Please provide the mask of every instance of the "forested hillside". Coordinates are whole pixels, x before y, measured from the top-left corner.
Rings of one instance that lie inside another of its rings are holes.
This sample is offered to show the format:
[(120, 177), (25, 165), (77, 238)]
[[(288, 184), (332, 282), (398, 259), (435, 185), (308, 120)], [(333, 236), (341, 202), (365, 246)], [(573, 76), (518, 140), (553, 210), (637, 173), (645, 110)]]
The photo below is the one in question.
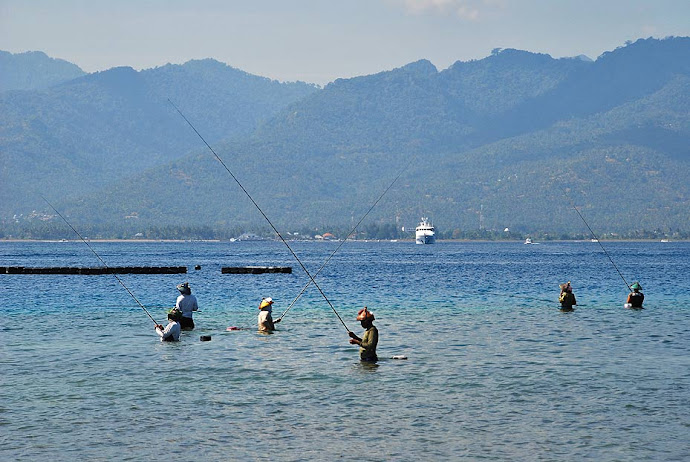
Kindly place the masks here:
[(36, 51), (14, 54), (0, 50), (0, 92), (11, 90), (30, 90), (43, 89), (76, 78), (85, 74), (78, 66), (63, 60), (48, 57), (45, 53)]
[(167, 100), (171, 100), (184, 109), (187, 116), (195, 121), (211, 142), (245, 136), (252, 132), (260, 122), (273, 116), (285, 106), (317, 90), (314, 86), (303, 83), (282, 83), (243, 72), (212, 60), (189, 61), (184, 65), (170, 65), (139, 72), (125, 66), (83, 76), (44, 90), (34, 91), (10, 91), (0, 94), (0, 164), (3, 179), (0, 191), (6, 200), (0, 202), (0, 216), (4, 217), (27, 213), (41, 205), (35, 193), (41, 193), (56, 201), (81, 198), (95, 191), (109, 187), (148, 168), (162, 165), (184, 156), (199, 142)]
[[(572, 236), (588, 232), (571, 206), (576, 205), (599, 233), (633, 234), (656, 230), (666, 234), (690, 230), (690, 190), (686, 178), (690, 172), (690, 38), (644, 39), (601, 55), (595, 62), (575, 58), (563, 59), (511, 49), (497, 50), (485, 59), (459, 63), (439, 72), (430, 62), (422, 60), (388, 72), (336, 81), (320, 90), (310, 87), (252, 130), (234, 134), (204, 113), (191, 119), (280, 229), (344, 229), (358, 220), (409, 162), (399, 181), (373, 211), (367, 223), (393, 227), (414, 226), (422, 215), (431, 217), (440, 232), (461, 236), (478, 229)], [(191, 154), (168, 161), (157, 159), (150, 166), (136, 165), (137, 172), (108, 187), (59, 202), (69, 215), (84, 224), (109, 223), (135, 231), (157, 226), (191, 223), (217, 230), (264, 230), (265, 221), (194, 133), (184, 141)], [(197, 88), (211, 88), (222, 96), (229, 89), (210, 80)], [(183, 111), (201, 111), (189, 95), (180, 105)], [(190, 129), (177, 125), (176, 135)]]

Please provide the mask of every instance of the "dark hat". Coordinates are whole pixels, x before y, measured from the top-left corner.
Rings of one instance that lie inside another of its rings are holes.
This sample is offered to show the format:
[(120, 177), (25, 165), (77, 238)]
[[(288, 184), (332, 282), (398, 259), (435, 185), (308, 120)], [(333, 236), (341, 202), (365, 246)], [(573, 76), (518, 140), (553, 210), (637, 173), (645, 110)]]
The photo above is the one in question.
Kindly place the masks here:
[(183, 316), (181, 311), (177, 308), (174, 308), (168, 311), (168, 319), (173, 319), (171, 320), (179, 321), (182, 317)]

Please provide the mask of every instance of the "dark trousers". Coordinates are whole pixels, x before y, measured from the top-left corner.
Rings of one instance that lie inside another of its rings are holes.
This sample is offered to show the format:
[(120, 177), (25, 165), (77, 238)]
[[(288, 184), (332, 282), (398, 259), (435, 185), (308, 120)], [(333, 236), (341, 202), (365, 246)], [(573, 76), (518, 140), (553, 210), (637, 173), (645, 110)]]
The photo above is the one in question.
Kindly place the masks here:
[(180, 325), (182, 330), (193, 330), (195, 326), (192, 318), (182, 317), (180, 320)]

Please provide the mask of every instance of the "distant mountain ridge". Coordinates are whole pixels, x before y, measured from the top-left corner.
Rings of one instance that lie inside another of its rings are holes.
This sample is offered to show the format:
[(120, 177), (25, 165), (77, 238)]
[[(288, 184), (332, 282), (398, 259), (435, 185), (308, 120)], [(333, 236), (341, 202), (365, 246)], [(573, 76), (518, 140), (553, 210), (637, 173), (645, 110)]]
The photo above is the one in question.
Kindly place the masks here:
[[(336, 81), (320, 89), (305, 84), (274, 107), (273, 113), (235, 133), (222, 120), (239, 125), (245, 110), (275, 101), (268, 91), (285, 87), (264, 85), (264, 94), (245, 104), (243, 98), (223, 96), (245, 77), (240, 71), (223, 83), (209, 78), (201, 85), (197, 75), (188, 82), (195, 90), (186, 93), (179, 107), (190, 112), (197, 126), (280, 228), (335, 226), (343, 228), (362, 215), (406, 163), (413, 160), (396, 185), (367, 218), (373, 223), (414, 225), (421, 215), (431, 217), (439, 230), (476, 229), (481, 225), (488, 229), (562, 233), (582, 232), (583, 225), (572, 209), (571, 199), (583, 212), (592, 226), (603, 232), (625, 232), (642, 229), (690, 229), (690, 189), (686, 179), (690, 171), (690, 38), (643, 39), (602, 55), (596, 61), (568, 58), (554, 59), (546, 55), (511, 49), (498, 50), (483, 60), (457, 63), (439, 72), (429, 61), (421, 60), (388, 72)], [(185, 221), (215, 228), (241, 226), (253, 231), (265, 223), (199, 140), (184, 134), (184, 126), (159, 123), (148, 126), (150, 149), (182, 142), (191, 153), (166, 160), (152, 157), (149, 166), (131, 163), (135, 171), (104, 187), (64, 194), (60, 206), (83, 222), (122, 224), (126, 217), (137, 216), (134, 228), (176, 224), (180, 211), (170, 205), (183, 202)], [(46, 116), (30, 118), (40, 112), (38, 106), (8, 120), (21, 120), (25, 131), (17, 130), (17, 150), (27, 145), (27, 139), (45, 143), (47, 138), (40, 131)], [(173, 76), (181, 69), (164, 67), (130, 76), (147, 82), (142, 88), (177, 88)], [(221, 112), (222, 105), (211, 101), (215, 95), (236, 101), (240, 108)], [(197, 104), (193, 95), (208, 87), (209, 104)], [(13, 133), (0, 131), (0, 146), (5, 146)], [(144, 97), (126, 91), (140, 109)], [(14, 210), (29, 210), (28, 202), (16, 201)], [(204, 107), (216, 107), (218, 119), (202, 111)], [(109, 103), (115, 117), (123, 103)], [(127, 149), (142, 149), (142, 140)]]
[(62, 59), (50, 58), (45, 53), (38, 51), (33, 51), (15, 54), (0, 50), (0, 92), (11, 90), (31, 90), (44, 89), (56, 84), (70, 80), (85, 74), (78, 66)]
[(11, 91), (0, 94), (0, 163), (3, 179), (0, 190), (7, 199), (0, 204), (0, 217), (24, 213), (38, 206), (33, 198), (28, 200), (27, 191), (36, 191), (48, 184), (50, 188), (43, 193), (54, 200), (79, 197), (152, 167), (181, 158), (197, 145), (198, 140), (169, 103), (169, 99), (184, 108), (186, 114), (203, 131), (211, 143), (220, 139), (247, 136), (263, 120), (270, 118), (286, 105), (316, 91), (316, 87), (303, 83), (283, 83), (245, 73), (213, 60), (203, 60), (180, 65), (170, 65), (138, 72), (127, 66), (81, 76), (46, 89), (33, 91)]

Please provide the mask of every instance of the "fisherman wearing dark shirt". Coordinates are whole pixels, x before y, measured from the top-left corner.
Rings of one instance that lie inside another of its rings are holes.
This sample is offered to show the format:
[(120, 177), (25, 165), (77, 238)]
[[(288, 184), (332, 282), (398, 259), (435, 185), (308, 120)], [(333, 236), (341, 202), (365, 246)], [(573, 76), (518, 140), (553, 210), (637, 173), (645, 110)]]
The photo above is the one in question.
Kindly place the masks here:
[(626, 304), (630, 304), (630, 308), (641, 308), (644, 300), (644, 294), (641, 292), (642, 288), (638, 282), (634, 282), (630, 287), (633, 292), (629, 293), (627, 299)]
[(572, 291), (572, 288), (569, 281), (567, 284), (561, 284), (560, 286), (561, 292), (559, 297), (559, 301), (561, 305), (561, 311), (573, 311), (573, 306), (577, 304), (575, 296)]
[(357, 320), (361, 322), (361, 326), (366, 329), (362, 339), (352, 332), (347, 332), (351, 339), (349, 340), (350, 344), (356, 344), (360, 346), (360, 360), (365, 361), (374, 362), (378, 360), (376, 353), (376, 349), (378, 341), (378, 329), (372, 324), (375, 319), (374, 314), (365, 307), (358, 312)]

